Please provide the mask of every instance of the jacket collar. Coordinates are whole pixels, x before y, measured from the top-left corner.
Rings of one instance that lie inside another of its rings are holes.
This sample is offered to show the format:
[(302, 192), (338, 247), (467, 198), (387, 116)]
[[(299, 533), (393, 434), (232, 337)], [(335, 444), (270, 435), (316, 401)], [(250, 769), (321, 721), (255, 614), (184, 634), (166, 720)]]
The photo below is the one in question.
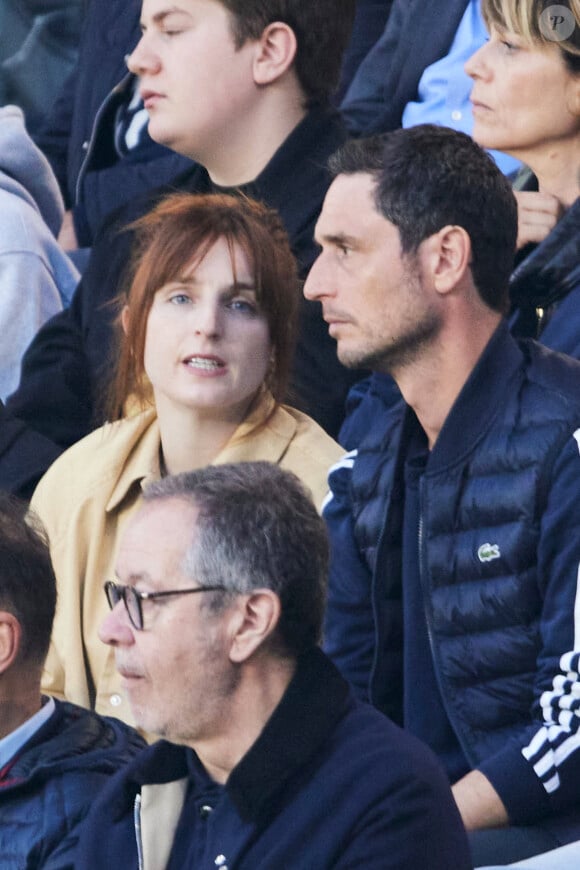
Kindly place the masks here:
[[(502, 320), (488, 343), (450, 410), (430, 456), (427, 474), (437, 473), (447, 466), (462, 462), (466, 456), (470, 455), (504, 411), (506, 398), (514, 391), (514, 381), (524, 365), (524, 354), (509, 332), (507, 323)], [(416, 420), (414, 413), (410, 408), (407, 414)]]
[[(225, 788), (244, 822), (256, 822), (273, 809), (275, 796), (285, 788), (287, 783), (322, 750), (330, 734), (346, 713), (352, 695), (347, 683), (322, 651), (315, 648), (300, 657), (293, 677), (283, 697), (254, 744), (231, 773)], [(141, 786), (157, 783), (166, 783), (190, 775), (195, 776), (201, 762), (192, 750), (160, 740), (139, 756), (111, 800), (113, 816), (121, 817)], [(207, 778), (203, 770), (196, 775)]]
[(272, 807), (275, 795), (284, 789), (288, 781), (321, 751), (331, 732), (344, 715), (349, 697), (348, 685), (327, 657), (317, 648), (299, 658), (295, 674), (278, 706), (266, 724), (260, 736), (229, 776), (227, 789), (243, 821), (255, 822)]

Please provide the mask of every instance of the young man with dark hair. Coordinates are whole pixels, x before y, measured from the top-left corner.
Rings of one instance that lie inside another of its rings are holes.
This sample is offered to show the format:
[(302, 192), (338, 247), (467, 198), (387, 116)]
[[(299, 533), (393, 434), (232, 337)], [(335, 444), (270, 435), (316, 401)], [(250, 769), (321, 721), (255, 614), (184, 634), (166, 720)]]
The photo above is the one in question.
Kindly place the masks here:
[[(331, 496), (325, 508), (333, 552), (325, 636), (327, 650), (360, 694), (430, 745), (445, 764), (465, 826), (470, 829), (475, 864), (519, 859), (578, 837), (578, 748), (572, 732), (543, 721), (540, 698), (551, 688), (562, 654), (577, 644), (580, 548), (580, 364), (530, 342), (516, 343), (503, 320), (516, 235), (516, 204), (508, 182), (491, 160), (467, 135), (427, 124), (387, 134), (383, 139), (356, 142), (334, 160), (335, 175), (315, 231), (322, 250), (305, 283), (307, 297), (319, 300), (344, 364), (370, 367), (376, 374), (353, 397), (347, 437), (353, 450), (330, 473)], [(394, 379), (404, 399), (394, 405), (385, 399), (387, 374)]]
[[(328, 157), (345, 140), (342, 125), (326, 105), (340, 74), (340, 63), (353, 19), (355, 0), (295, 0), (233, 3), (222, 0), (144, 0), (141, 21), (143, 37), (128, 61), (130, 69), (140, 78), (140, 92), (150, 116), (149, 132), (154, 140), (196, 161), (198, 165), (175, 180), (171, 187), (198, 192), (228, 189), (248, 194), (279, 210), (304, 277), (314, 258), (313, 229), (330, 178), (325, 167)], [(95, 426), (94, 407), (111, 362), (111, 326), (116, 310), (107, 304), (121, 289), (121, 278), (130, 257), (131, 234), (119, 230), (152, 207), (158, 196), (132, 202), (103, 228), (70, 308), (40, 331), (24, 358), (21, 384), (9, 403), (13, 413), (57, 443), (68, 446)], [(317, 304), (303, 302), (290, 401), (306, 411), (333, 434), (343, 418), (345, 392), (356, 377), (337, 362), (334, 342), (329, 338)]]
[(369, 706), (355, 700), (347, 684), (318, 647), (324, 609), (328, 561), (327, 531), (305, 488), (295, 476), (272, 463), (245, 463), (214, 466), (157, 481), (144, 490), (144, 502), (127, 526), (119, 550), (115, 579), (104, 584), (111, 611), (100, 627), (101, 639), (112, 646), (125, 690), (139, 726), (164, 736), (112, 782), (87, 820), (75, 864), (76, 870), (141, 866), (155, 870), (225, 867), (247, 870), (271, 868), (333, 870), (364, 867), (373, 870), (467, 870), (469, 863), (466, 837), (443, 774), (429, 750)]
[(40, 678), (50, 639), (56, 602), (56, 584), (47, 544), (33, 517), (25, 518), (25, 505), (5, 494), (0, 494), (0, 860), (3, 867), (72, 868), (79, 827), (98, 791), (115, 771), (143, 748), (143, 742), (134, 731), (116, 720), (104, 719), (79, 707), (40, 695)]

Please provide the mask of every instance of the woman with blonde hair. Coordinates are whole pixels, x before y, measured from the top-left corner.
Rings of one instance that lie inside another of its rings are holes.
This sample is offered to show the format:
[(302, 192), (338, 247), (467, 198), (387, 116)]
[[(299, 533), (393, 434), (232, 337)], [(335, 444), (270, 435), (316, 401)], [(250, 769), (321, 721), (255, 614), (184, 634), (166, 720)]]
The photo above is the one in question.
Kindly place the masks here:
[(125, 330), (111, 390), (109, 422), (66, 451), (46, 473), (33, 496), (32, 505), (47, 529), (58, 584), (59, 604), (43, 682), (44, 691), (132, 722), (127, 703), (121, 694), (112, 651), (99, 641), (96, 629), (108, 611), (102, 584), (112, 578), (120, 533), (140, 502), (142, 486), (155, 478), (211, 464), (266, 459), (296, 473), (310, 489), (319, 507), (326, 491), (326, 470), (343, 454), (341, 449), (310, 417), (282, 404), (292, 356), (300, 290), (288, 239), (276, 214), (253, 201), (222, 195), (178, 195), (167, 198), (137, 223), (136, 269), (120, 319)]
[(520, 255), (509, 286), (514, 313), (512, 327), (515, 334), (535, 337), (550, 348), (580, 357), (580, 0), (563, 0), (557, 4), (544, 0), (482, 0), (482, 11), (489, 33), (489, 41), (472, 56), (465, 66), (474, 83), (471, 95), (474, 120), (473, 136), (482, 147), (500, 150), (519, 158), (530, 169), (524, 191), (518, 194), (519, 236)]

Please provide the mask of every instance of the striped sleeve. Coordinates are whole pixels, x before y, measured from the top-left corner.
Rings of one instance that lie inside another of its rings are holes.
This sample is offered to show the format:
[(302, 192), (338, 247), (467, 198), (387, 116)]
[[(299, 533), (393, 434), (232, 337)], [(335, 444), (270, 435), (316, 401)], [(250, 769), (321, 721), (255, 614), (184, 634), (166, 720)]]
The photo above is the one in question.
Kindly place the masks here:
[(540, 621), (540, 642), (534, 678), (534, 694), (529, 725), (521, 727), (519, 738), (508, 741), (502, 750), (479, 765), (479, 769), (488, 777), (505, 805), (512, 824), (530, 824), (542, 818), (561, 814), (580, 804), (580, 452), (580, 429), (562, 445), (553, 466), (547, 501), (540, 518), (540, 535), (537, 554), (537, 584), (542, 597), (542, 611)]

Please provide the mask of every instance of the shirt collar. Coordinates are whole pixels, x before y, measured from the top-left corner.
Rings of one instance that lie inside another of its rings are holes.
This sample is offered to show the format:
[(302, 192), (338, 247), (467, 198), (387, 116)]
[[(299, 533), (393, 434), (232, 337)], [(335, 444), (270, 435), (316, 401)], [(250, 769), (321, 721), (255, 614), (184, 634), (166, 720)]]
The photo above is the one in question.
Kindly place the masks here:
[[(214, 460), (213, 465), (246, 461), (262, 461), (279, 462), (296, 431), (297, 421), (283, 407), (277, 404), (270, 393), (266, 392), (260, 395), (253, 408)], [(122, 466), (106, 507), (107, 512), (114, 511), (136, 485), (143, 488), (150, 482), (161, 477), (160, 462), (161, 437), (155, 410), (147, 410), (131, 421), (134, 427), (132, 436), (126, 450), (127, 457)]]

